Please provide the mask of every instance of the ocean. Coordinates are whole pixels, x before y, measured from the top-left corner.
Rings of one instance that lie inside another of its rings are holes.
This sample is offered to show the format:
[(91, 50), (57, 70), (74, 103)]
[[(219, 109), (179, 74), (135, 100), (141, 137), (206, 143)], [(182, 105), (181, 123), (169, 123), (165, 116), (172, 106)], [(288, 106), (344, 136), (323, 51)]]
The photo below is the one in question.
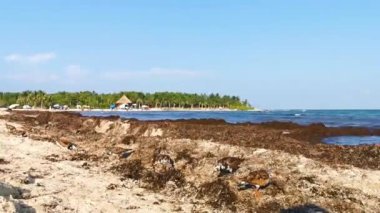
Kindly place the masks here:
[[(82, 112), (82, 116), (108, 116), (115, 115), (124, 118), (135, 118), (141, 120), (167, 120), (190, 119), (222, 119), (230, 123), (244, 123), (248, 122), (255, 123), (259, 123), (273, 121), (281, 121), (299, 123), (297, 124), (305, 125), (313, 123), (322, 123), (329, 127), (355, 127), (380, 128), (380, 110), (274, 110), (261, 112), (251, 111), (86, 111)], [(331, 138), (324, 139), (326, 143), (347, 145), (368, 144), (380, 144), (380, 137), (359, 137), (343, 136)]]

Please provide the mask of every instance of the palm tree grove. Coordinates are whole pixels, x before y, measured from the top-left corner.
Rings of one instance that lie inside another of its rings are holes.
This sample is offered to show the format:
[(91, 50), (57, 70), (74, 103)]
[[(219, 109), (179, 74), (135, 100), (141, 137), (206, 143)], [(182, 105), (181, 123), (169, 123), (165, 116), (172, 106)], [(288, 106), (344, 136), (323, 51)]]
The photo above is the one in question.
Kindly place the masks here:
[(238, 96), (220, 95), (218, 93), (204, 94), (186, 93), (174, 92), (165, 92), (147, 93), (131, 91), (114, 93), (105, 93), (99, 94), (95, 92), (88, 91), (78, 92), (66, 92), (48, 93), (40, 90), (38, 91), (10, 92), (0, 92), (0, 107), (8, 106), (12, 104), (29, 105), (36, 108), (48, 108), (55, 104), (66, 105), (70, 107), (74, 107), (78, 105), (87, 105), (93, 108), (108, 108), (118, 100), (122, 95), (126, 95), (132, 102), (140, 105), (144, 104), (150, 107), (161, 108), (225, 108), (243, 110), (251, 109), (251, 106), (247, 100), (242, 101)]

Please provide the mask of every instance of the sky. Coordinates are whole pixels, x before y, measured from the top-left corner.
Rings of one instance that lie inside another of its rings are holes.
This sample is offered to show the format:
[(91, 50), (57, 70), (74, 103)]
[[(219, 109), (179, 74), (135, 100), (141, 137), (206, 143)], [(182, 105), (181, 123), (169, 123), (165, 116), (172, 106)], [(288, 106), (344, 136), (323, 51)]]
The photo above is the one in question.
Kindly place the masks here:
[(151, 1), (145, 0), (102, 0), (44, 0), (1, 0), (0, 8), (0, 91), (44, 90), (48, 92), (89, 90), (99, 92), (138, 91), (148, 92), (171, 91), (237, 95), (260, 108), (273, 109), (380, 109), (380, 0), (251, 0), (219, 1), (203, 0), (182, 1), (172, 0)]

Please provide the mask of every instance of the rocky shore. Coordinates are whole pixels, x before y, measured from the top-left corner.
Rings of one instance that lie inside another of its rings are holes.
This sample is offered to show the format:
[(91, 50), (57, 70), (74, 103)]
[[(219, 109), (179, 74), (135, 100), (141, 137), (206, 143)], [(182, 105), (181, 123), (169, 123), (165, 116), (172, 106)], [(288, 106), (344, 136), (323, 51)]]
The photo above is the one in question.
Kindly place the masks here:
[[(293, 123), (231, 124), (218, 120), (146, 121), (130, 120), (123, 120), (117, 117), (102, 118), (84, 117), (74, 113), (46, 112), (1, 112), (0, 120), (0, 211), (7, 212), (21, 211), (30, 212), (216, 212), (380, 212), (380, 147), (375, 145), (351, 146), (336, 146), (321, 143), (321, 139), (328, 136), (351, 135), (380, 135), (380, 130), (356, 128), (328, 128), (320, 124), (301, 126)], [(270, 175), (270, 183), (259, 189), (261, 197), (254, 197), (254, 189), (239, 190), (237, 180), (256, 170), (266, 170)], [(219, 160), (227, 157), (233, 157), (240, 160), (236, 170), (229, 174), (222, 175), (215, 169)]]

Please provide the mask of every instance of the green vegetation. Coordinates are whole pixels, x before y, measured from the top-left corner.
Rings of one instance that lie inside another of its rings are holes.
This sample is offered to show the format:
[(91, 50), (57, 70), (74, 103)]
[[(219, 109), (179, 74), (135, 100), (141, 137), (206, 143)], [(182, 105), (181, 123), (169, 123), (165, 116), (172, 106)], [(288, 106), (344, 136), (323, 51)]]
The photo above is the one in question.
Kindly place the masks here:
[(233, 109), (246, 110), (251, 109), (251, 107), (247, 100), (241, 101), (239, 97), (226, 95), (222, 96), (217, 93), (208, 95), (204, 94), (195, 94), (172, 92), (158, 92), (154, 93), (130, 92), (123, 92), (107, 94), (100, 94), (88, 91), (80, 92), (61, 92), (50, 94), (48, 94), (42, 91), (26, 91), (18, 93), (6, 93), (0, 92), (0, 106), (3, 107), (16, 103), (23, 105), (29, 105), (34, 107), (47, 108), (54, 104), (67, 105), (72, 108), (78, 105), (87, 105), (93, 108), (109, 108), (109, 106), (117, 101), (122, 95), (126, 95), (132, 102), (140, 105), (144, 104), (151, 107), (178, 108), (217, 108), (221, 107)]

